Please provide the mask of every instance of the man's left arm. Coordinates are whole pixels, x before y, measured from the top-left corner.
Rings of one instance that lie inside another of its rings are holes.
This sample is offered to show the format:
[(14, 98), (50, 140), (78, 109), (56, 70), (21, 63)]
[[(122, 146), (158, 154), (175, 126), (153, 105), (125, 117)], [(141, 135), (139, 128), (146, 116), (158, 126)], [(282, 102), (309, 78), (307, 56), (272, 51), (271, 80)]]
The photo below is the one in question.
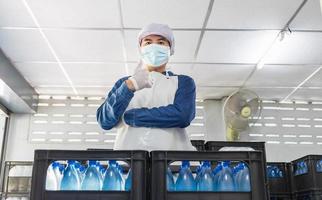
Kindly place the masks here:
[(143, 127), (166, 128), (172, 128), (177, 127), (184, 128), (190, 125), (195, 116), (195, 111), (196, 87), (194, 82), (192, 78), (182, 75), (178, 75), (178, 88), (175, 95), (174, 103), (166, 106), (157, 107), (149, 109), (147, 108), (141, 108), (133, 109), (129, 110), (124, 113), (124, 121), (129, 125), (135, 127)]

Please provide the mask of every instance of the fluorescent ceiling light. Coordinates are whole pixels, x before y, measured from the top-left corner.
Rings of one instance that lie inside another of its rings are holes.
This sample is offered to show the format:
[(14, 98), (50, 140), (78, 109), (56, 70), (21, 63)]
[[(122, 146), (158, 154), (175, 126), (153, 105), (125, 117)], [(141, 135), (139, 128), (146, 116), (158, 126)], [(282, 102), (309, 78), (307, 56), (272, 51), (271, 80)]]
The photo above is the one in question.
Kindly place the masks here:
[(269, 54), (275, 45), (279, 42), (281, 42), (287, 39), (291, 34), (291, 32), (289, 28), (285, 30), (283, 30), (281, 31), (274, 40), (271, 44), (267, 49), (264, 54), (260, 59), (256, 66), (257, 69), (262, 69), (265, 64), (266, 61)]
[(62, 63), (58, 57), (58, 56), (53, 48), (52, 44), (50, 42), (45, 34), (33, 12), (26, 1), (27, 0), (22, 0), (22, 1), (26, 8), (32, 19), (39, 31), (41, 35), (45, 41), (49, 49), (54, 57), (68, 82), (69, 82), (70, 86), (75, 94), (79, 94), (78, 93), (73, 83), (65, 69)]

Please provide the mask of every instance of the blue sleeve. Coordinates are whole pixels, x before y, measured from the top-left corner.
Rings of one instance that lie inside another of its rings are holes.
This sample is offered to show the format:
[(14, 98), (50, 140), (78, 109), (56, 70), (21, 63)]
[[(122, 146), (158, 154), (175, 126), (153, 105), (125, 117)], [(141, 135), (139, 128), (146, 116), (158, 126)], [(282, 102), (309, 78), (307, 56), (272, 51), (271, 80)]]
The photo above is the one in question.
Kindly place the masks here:
[(133, 109), (129, 110), (124, 113), (124, 119), (127, 124), (131, 126), (138, 127), (144, 127), (167, 128), (172, 128), (177, 127), (184, 128), (190, 125), (195, 116), (195, 109), (196, 89), (195, 84), (192, 78), (182, 75), (178, 75), (178, 88), (175, 95), (174, 103), (166, 106), (157, 107), (149, 109), (147, 108), (143, 108)]
[(134, 95), (134, 93), (130, 90), (128, 88), (125, 82), (125, 81), (129, 77), (125, 77), (117, 81), (112, 89), (107, 96), (105, 101), (97, 110), (96, 117), (98, 122), (103, 129), (108, 130), (112, 129), (119, 121), (124, 112), (128, 106), (129, 103)]

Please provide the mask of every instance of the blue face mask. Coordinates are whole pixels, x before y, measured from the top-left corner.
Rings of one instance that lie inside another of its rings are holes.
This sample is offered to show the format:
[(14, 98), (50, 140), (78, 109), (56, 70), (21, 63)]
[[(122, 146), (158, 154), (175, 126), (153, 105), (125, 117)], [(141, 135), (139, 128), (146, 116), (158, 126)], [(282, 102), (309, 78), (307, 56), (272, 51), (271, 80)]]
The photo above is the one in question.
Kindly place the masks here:
[(148, 65), (148, 66), (157, 67), (158, 67), (168, 62), (170, 55), (170, 48), (171, 47), (157, 44), (151, 44), (141, 48), (141, 57), (144, 63)]

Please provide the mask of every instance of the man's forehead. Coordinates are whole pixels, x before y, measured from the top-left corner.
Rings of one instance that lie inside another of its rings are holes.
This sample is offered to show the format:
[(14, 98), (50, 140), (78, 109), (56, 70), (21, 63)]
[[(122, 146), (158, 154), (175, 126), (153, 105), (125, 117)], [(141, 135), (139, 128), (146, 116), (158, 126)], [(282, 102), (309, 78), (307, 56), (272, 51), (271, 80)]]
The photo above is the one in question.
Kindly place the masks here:
[(149, 35), (147, 36), (142, 39), (143, 41), (148, 40), (156, 39), (159, 40), (168, 40), (164, 37), (159, 35)]

